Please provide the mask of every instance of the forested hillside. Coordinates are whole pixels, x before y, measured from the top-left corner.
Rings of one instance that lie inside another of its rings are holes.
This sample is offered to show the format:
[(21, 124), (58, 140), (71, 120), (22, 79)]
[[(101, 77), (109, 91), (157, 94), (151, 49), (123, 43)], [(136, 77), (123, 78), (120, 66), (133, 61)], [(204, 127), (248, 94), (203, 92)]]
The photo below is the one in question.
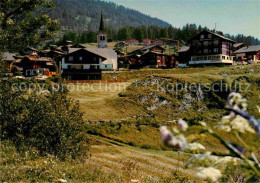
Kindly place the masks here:
[(100, 15), (101, 11), (103, 12), (105, 23), (109, 28), (117, 30), (121, 27), (126, 26), (139, 26), (143, 25), (147, 26), (151, 25), (155, 25), (163, 27), (167, 27), (171, 25), (166, 22), (143, 14), (135, 10), (123, 7), (111, 2), (107, 2), (99, 0), (55, 0), (56, 8), (50, 13), (53, 18), (58, 19), (62, 27), (62, 31), (67, 32), (72, 31), (77, 33), (81, 33), (85, 31), (96, 31), (98, 28), (100, 19)]

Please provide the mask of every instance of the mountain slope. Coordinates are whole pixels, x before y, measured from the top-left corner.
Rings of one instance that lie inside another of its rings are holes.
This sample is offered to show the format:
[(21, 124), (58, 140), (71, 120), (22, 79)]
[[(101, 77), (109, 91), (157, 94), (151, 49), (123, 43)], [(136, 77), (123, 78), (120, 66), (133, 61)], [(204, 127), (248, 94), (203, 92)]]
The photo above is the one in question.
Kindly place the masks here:
[(163, 27), (167, 27), (171, 25), (164, 21), (143, 14), (137, 11), (132, 9), (126, 8), (120, 5), (116, 5), (115, 3), (98, 0), (55, 0), (56, 7), (50, 14), (54, 19), (58, 19), (62, 27), (61, 27), (64, 32), (72, 31), (80, 33), (86, 31), (96, 31), (99, 25), (101, 10), (103, 13), (105, 21), (105, 25), (108, 27), (116, 30), (124, 26), (139, 26), (143, 25), (147, 26), (151, 25), (155, 25)]

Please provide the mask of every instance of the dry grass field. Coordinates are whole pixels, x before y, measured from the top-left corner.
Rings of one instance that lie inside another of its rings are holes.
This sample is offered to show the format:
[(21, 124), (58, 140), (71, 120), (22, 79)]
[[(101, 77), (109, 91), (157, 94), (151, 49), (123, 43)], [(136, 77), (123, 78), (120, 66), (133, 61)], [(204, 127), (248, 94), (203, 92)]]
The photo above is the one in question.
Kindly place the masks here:
[[(187, 152), (179, 154), (178, 152), (164, 146), (161, 141), (158, 129), (161, 125), (166, 125), (171, 128), (176, 126), (176, 119), (183, 118), (191, 125), (185, 134), (189, 142), (199, 142), (206, 146), (206, 150), (222, 156), (227, 153), (220, 143), (207, 134), (199, 134), (200, 128), (196, 125), (198, 121), (202, 120), (212, 125), (219, 121), (228, 111), (216, 105), (225, 105), (226, 99), (205, 93), (204, 103), (195, 102), (191, 108), (181, 109), (177, 107), (183, 103), (182, 99), (179, 94), (156, 92), (151, 85), (142, 86), (140, 83), (147, 84), (151, 75), (173, 82), (202, 83), (213, 83), (225, 80), (228, 84), (237, 81), (250, 83), (250, 90), (241, 93), (248, 99), (249, 112), (260, 119), (260, 115), (256, 106), (260, 106), (260, 65), (250, 65), (248, 66), (235, 66), (200, 68), (172, 69), (146, 69), (135, 71), (117, 72), (118, 79), (127, 79), (128, 82), (107, 84), (101, 83), (69, 85), (69, 97), (79, 101), (80, 109), (84, 114), (84, 119), (87, 123), (83, 126), (90, 139), (90, 147), (89, 156), (76, 162), (72, 161), (61, 161), (52, 156), (40, 157), (35, 149), (29, 149), (27, 155), (18, 154), (14, 146), (9, 144), (1, 144), (1, 167), (1, 171), (9, 173), (0, 175), (1, 180), (9, 180), (6, 182), (59, 182), (59, 178), (71, 182), (139, 182), (187, 182), (191, 180), (195, 182), (203, 182), (194, 177), (194, 169), (184, 169), (183, 164), (191, 154)], [(154, 104), (158, 99), (148, 98), (156, 93), (155, 97), (172, 103), (164, 105), (158, 105), (156, 110), (147, 110), (147, 106)], [(247, 134), (241, 137), (248, 143), (256, 145), (259, 141), (253, 136)], [(219, 131), (219, 135), (226, 137), (232, 142), (236, 144), (236, 138), (230, 134)], [(114, 75), (107, 73), (103, 75), (104, 79), (111, 79)], [(140, 101), (148, 95), (147, 104)], [(132, 85), (135, 81), (139, 81), (139, 86)], [(206, 102), (209, 107), (205, 108)]]

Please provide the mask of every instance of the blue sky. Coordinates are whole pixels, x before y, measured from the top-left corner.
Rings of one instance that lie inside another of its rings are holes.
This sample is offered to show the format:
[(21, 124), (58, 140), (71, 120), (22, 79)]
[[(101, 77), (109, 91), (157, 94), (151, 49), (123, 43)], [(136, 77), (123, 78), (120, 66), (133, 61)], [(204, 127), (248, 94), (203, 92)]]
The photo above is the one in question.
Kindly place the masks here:
[(260, 0), (106, 0), (111, 1), (129, 8), (135, 9), (141, 12), (160, 19), (166, 21), (171, 24), (175, 27), (181, 27), (187, 23), (195, 23), (198, 25), (206, 26), (211, 29), (214, 29), (216, 22), (217, 24), (217, 30), (223, 31), (225, 33), (236, 34), (241, 33), (247, 35), (251, 35), (256, 37), (260, 39)]

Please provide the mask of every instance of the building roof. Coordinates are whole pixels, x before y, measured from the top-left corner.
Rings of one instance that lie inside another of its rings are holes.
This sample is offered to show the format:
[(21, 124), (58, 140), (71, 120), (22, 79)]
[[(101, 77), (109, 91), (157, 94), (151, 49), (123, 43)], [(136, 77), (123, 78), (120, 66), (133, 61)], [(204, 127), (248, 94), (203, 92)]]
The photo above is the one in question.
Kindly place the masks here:
[(140, 48), (136, 49), (131, 52), (130, 53), (130, 54), (135, 52), (138, 51), (145, 52), (143, 51), (149, 50), (153, 48), (158, 46), (159, 47), (164, 50), (166, 50), (162, 47), (161, 46), (160, 44), (154, 44), (152, 45), (147, 46)]
[(101, 18), (100, 22), (99, 31), (101, 32), (105, 31), (105, 29), (103, 17), (103, 13), (101, 11)]
[(260, 50), (260, 45), (254, 45), (252, 46), (247, 46), (243, 47), (240, 49), (234, 52), (235, 53), (241, 53), (252, 52), (256, 52)]
[(232, 42), (236, 42), (235, 41), (226, 37), (222, 35), (218, 34), (217, 33), (206, 30), (204, 31), (206, 31), (221, 38)]
[(113, 64), (113, 60), (117, 60), (117, 54), (113, 49), (107, 48), (89, 48), (86, 50), (90, 50), (89, 51), (98, 55), (100, 55), (106, 58), (106, 60), (101, 63), (103, 64)]
[(15, 61), (16, 60), (11, 53), (7, 52), (4, 52), (2, 58), (4, 59), (2, 60), (11, 61)]
[(244, 43), (236, 43), (232, 46), (235, 48), (238, 47), (242, 45), (244, 45)]
[(49, 57), (44, 57), (30, 56), (26, 56), (23, 58), (27, 58), (32, 61), (46, 62), (50, 62), (53, 60)]
[(178, 54), (180, 52), (184, 52), (189, 51), (190, 47), (188, 46), (182, 46), (178, 52), (177, 50)]

